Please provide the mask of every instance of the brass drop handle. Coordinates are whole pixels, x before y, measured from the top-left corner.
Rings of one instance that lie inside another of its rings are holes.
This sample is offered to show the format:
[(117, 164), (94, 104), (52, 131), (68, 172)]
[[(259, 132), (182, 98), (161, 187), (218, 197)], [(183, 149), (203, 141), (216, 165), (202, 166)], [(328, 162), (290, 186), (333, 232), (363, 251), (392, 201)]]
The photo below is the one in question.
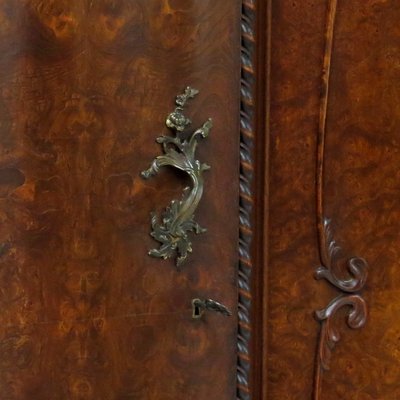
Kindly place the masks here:
[(203, 194), (203, 172), (211, 168), (206, 164), (196, 159), (195, 153), (199, 140), (208, 136), (212, 127), (212, 120), (208, 119), (204, 124), (192, 133), (186, 132), (187, 127), (191, 125), (191, 120), (182, 113), (187, 102), (198, 94), (198, 90), (187, 87), (184, 93), (176, 97), (176, 109), (166, 118), (166, 126), (173, 132), (174, 136), (161, 136), (157, 138), (157, 142), (162, 145), (163, 154), (156, 157), (148, 169), (142, 172), (141, 176), (146, 179), (156, 175), (161, 167), (167, 166), (175, 168), (188, 174), (192, 182), (192, 186), (185, 189), (181, 200), (173, 200), (160, 217), (153, 212), (151, 218), (152, 229), (151, 236), (160, 243), (160, 247), (149, 250), (150, 256), (166, 259), (176, 256), (176, 263), (177, 267), (183, 264), (192, 250), (192, 244), (188, 232), (194, 232), (198, 234), (203, 233), (207, 230), (203, 228), (195, 221), (195, 213)]
[(212, 311), (220, 313), (226, 316), (231, 316), (232, 314), (228, 308), (222, 304), (216, 301), (211, 299), (207, 299), (203, 300), (197, 298), (192, 300), (192, 307), (193, 311), (192, 316), (195, 319), (200, 319), (203, 315), (205, 311)]

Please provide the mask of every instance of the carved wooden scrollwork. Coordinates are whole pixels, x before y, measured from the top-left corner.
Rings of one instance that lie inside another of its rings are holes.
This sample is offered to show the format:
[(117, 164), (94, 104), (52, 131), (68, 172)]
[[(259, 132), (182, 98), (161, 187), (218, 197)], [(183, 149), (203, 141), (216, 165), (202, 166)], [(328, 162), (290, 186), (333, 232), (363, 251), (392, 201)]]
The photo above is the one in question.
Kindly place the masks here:
[(331, 301), (327, 307), (316, 312), (317, 319), (322, 322), (320, 337), (318, 352), (318, 356), (323, 370), (329, 370), (332, 351), (337, 342), (340, 340), (340, 335), (334, 324), (334, 317), (341, 308), (346, 307), (350, 307), (350, 310), (347, 315), (347, 323), (350, 328), (355, 329), (359, 329), (365, 325), (367, 314), (367, 310), (365, 300), (360, 295), (354, 294), (348, 295), (341, 295)]
[[(321, 331), (319, 341), (317, 357), (317, 369), (329, 370), (331, 355), (333, 348), (340, 339), (340, 336), (335, 325), (334, 320), (335, 316), (340, 309), (344, 307), (348, 307), (347, 320), (348, 326), (353, 329), (359, 329), (365, 325), (367, 317), (367, 307), (364, 299), (358, 293), (365, 285), (368, 273), (368, 263), (363, 259), (355, 256), (344, 261), (345, 271), (348, 275), (343, 278), (339, 276), (341, 263), (340, 262), (343, 258), (342, 249), (338, 246), (333, 238), (329, 220), (325, 220), (323, 227), (323, 238), (325, 245), (321, 249), (321, 260), (323, 264), (316, 269), (315, 275), (316, 279), (324, 279), (343, 293), (334, 299), (323, 309), (316, 312), (316, 319), (321, 322)], [(320, 391), (321, 384), (316, 381), (318, 391)]]
[(364, 288), (367, 278), (367, 272), (368, 264), (363, 258), (357, 257), (348, 258), (334, 239), (330, 220), (326, 216), (324, 208), (324, 176), (326, 127), (333, 40), (334, 31), (338, 0), (330, 0), (327, 14), (326, 43), (323, 69), (322, 86), (318, 139), (316, 179), (317, 185), (317, 225), (319, 244), (319, 252), (321, 264), (316, 270), (315, 275), (316, 279), (323, 279), (328, 282), (341, 293), (335, 298), (323, 309), (316, 312), (316, 318), (321, 324), (314, 375), (313, 400), (322, 400), (322, 382), (323, 372), (329, 370), (332, 351), (340, 339), (339, 333), (335, 323), (335, 317), (340, 309), (347, 308), (347, 325), (353, 329), (359, 329), (365, 325), (367, 318), (367, 304), (359, 292)]
[(334, 240), (329, 220), (325, 218), (323, 225), (323, 230), (321, 233), (323, 236), (322, 240), (325, 245), (321, 249), (321, 255), (322, 265), (317, 268), (315, 274), (316, 279), (324, 279), (340, 290), (347, 293), (354, 293), (361, 290), (365, 285), (367, 277), (367, 270), (368, 264), (364, 259), (357, 257), (353, 257), (347, 260), (346, 265), (346, 271), (348, 272), (349, 276), (345, 278), (338, 277), (338, 263), (342, 257), (342, 250)]

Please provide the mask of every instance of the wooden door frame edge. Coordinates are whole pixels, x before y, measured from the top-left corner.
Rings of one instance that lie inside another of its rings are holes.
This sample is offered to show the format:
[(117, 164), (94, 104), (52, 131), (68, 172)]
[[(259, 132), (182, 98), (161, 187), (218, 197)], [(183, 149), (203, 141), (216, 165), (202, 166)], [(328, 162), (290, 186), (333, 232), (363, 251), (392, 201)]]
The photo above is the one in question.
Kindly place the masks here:
[(268, 216), (269, 212), (268, 199), (269, 177), (269, 115), (270, 105), (269, 84), (270, 80), (271, 0), (242, 0), (241, 87), (241, 100), (240, 119), (241, 123), (240, 158), (240, 208), (239, 277), (238, 281), (239, 291), (238, 358), (237, 381), (237, 400), (256, 400), (267, 399), (267, 361), (268, 337), (266, 326), (268, 307), (267, 289), (268, 285)]

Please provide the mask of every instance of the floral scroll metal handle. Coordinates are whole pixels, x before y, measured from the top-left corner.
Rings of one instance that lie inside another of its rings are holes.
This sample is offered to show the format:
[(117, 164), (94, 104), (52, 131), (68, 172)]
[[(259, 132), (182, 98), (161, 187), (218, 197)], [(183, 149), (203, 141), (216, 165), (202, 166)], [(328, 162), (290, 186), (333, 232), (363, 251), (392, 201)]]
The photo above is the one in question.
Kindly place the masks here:
[(198, 90), (187, 87), (184, 93), (176, 97), (176, 109), (167, 116), (166, 123), (167, 127), (173, 132), (175, 136), (161, 136), (157, 138), (157, 142), (162, 144), (163, 154), (154, 159), (149, 169), (142, 172), (141, 176), (146, 179), (156, 175), (161, 167), (170, 166), (183, 171), (189, 175), (193, 184), (192, 188), (186, 186), (181, 200), (173, 200), (163, 213), (160, 219), (154, 212), (151, 217), (152, 230), (151, 236), (161, 244), (159, 248), (150, 250), (149, 255), (155, 257), (166, 259), (176, 255), (176, 267), (181, 266), (187, 258), (188, 253), (192, 252), (192, 244), (187, 233), (192, 232), (198, 234), (203, 233), (207, 230), (203, 228), (194, 220), (194, 214), (203, 195), (203, 172), (211, 168), (206, 164), (201, 162), (195, 158), (196, 147), (200, 138), (207, 138), (212, 127), (212, 120), (208, 119), (202, 126), (190, 135), (183, 132), (191, 125), (191, 120), (182, 113), (187, 102), (198, 94)]

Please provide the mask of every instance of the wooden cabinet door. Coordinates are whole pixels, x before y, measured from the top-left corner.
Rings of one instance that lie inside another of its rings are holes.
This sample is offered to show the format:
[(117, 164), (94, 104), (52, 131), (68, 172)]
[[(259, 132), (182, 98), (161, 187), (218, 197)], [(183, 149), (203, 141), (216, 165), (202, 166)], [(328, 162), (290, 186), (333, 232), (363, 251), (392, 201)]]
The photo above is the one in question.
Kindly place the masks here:
[[(399, 263), (400, 201), (399, 71), (400, 59), (400, 2), (392, 0), (270, 0), (265, 10), (264, 25), (269, 41), (259, 43), (259, 52), (267, 55), (267, 84), (263, 87), (264, 73), (260, 71), (260, 91), (268, 98), (267, 107), (268, 166), (265, 229), (268, 238), (266, 259), (264, 301), (264, 398), (271, 400), (400, 400), (399, 340), (400, 336), (399, 301), (400, 276)], [(255, 2), (261, 11), (264, 2), (260, 0)]]
[[(240, 6), (240, 0), (0, 0), (0, 13), (0, 395), (1, 400), (129, 400), (234, 399), (236, 394), (237, 303), (239, 164)], [(139, 175), (163, 149), (155, 140), (161, 135), (173, 136), (174, 132), (165, 126), (166, 117), (176, 108), (175, 99), (188, 86), (198, 89), (200, 93), (188, 103), (183, 113), (193, 122), (182, 135), (189, 135), (210, 117), (214, 122), (208, 138), (200, 138), (195, 158), (212, 167), (204, 173), (204, 192), (195, 214), (196, 221), (208, 231), (197, 235), (188, 231), (193, 251), (178, 269), (173, 256), (165, 260), (148, 256), (148, 251), (161, 245), (151, 237), (150, 213), (160, 215), (173, 199), (181, 200), (185, 187), (193, 185), (188, 175), (173, 168), (163, 168), (149, 181)], [(193, 298), (212, 298), (225, 304), (234, 313), (230, 318), (208, 311), (201, 319), (192, 319)]]
[[(399, 156), (397, 91), (399, 6), (395, 0), (25, 0), (0, 0), (0, 400), (13, 400), (188, 400), (259, 400), (391, 400), (400, 397), (398, 381), (398, 249), (399, 229), (398, 184)], [(201, 318), (193, 318), (193, 299), (220, 301), (233, 313), (229, 317), (207, 310)], [(193, 135), (198, 143), (194, 153), (185, 141)], [(177, 257), (188, 258), (176, 267)]]

